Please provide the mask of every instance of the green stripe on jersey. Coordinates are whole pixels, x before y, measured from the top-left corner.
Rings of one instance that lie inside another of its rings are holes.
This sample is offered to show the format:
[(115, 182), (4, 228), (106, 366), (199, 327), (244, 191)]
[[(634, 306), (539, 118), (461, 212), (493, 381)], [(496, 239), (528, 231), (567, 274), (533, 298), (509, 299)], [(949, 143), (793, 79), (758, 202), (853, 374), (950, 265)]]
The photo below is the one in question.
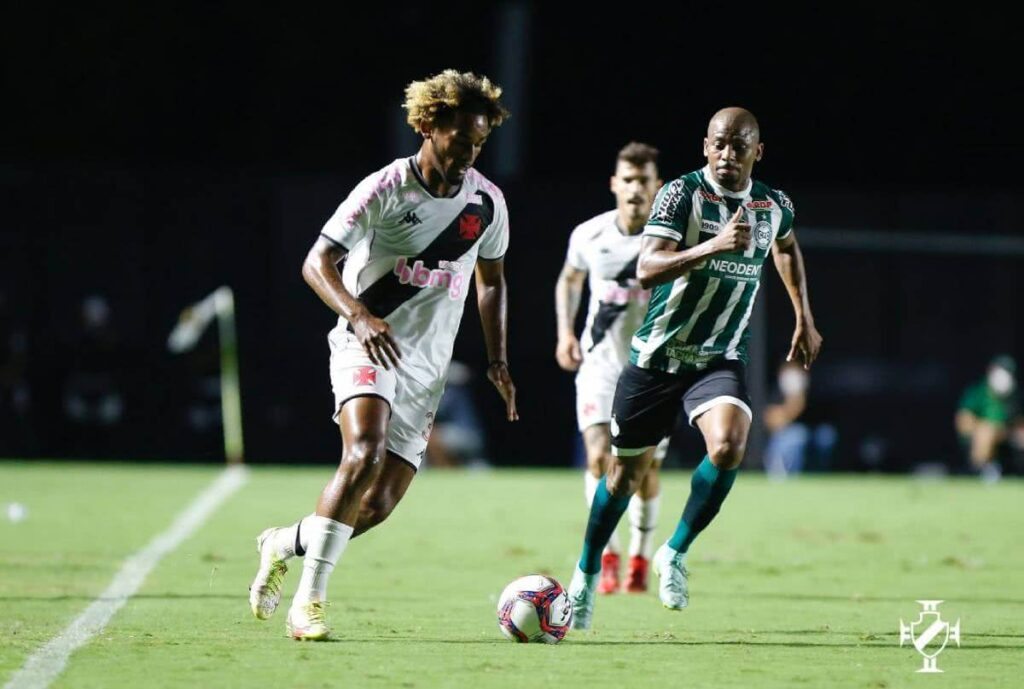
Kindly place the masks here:
[[(793, 218), (792, 204), (783, 193), (757, 181), (752, 182), (749, 196), (744, 199), (719, 195), (699, 169), (665, 186), (660, 194), (661, 220), (670, 221), (689, 243), (707, 241), (713, 238), (742, 204), (752, 232), (752, 245), (746, 252), (718, 254), (704, 261), (687, 275), (654, 289), (646, 318), (637, 332), (631, 359), (638, 366), (674, 371), (680, 368), (703, 367), (718, 357), (739, 358), (745, 361), (750, 319), (764, 265), (773, 241), (788, 230)], [(683, 217), (688, 203), (693, 214)]]

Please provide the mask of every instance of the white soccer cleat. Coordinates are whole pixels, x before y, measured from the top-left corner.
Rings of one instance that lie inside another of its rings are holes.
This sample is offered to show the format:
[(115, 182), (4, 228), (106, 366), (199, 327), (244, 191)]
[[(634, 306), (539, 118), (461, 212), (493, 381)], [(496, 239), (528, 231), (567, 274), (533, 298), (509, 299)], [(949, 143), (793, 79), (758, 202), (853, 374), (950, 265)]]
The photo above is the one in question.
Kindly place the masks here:
[(659, 596), (663, 606), (671, 610), (681, 610), (688, 606), (688, 587), (687, 582), (688, 572), (684, 564), (685, 554), (677, 552), (664, 543), (653, 556), (653, 570), (659, 578)]
[(568, 590), (569, 597), (573, 607), (572, 628), (578, 630), (587, 630), (591, 628), (598, 581), (600, 573), (584, 574), (577, 563)]
[(301, 640), (320, 641), (328, 639), (330, 632), (326, 622), (325, 609), (326, 603), (318, 601), (312, 601), (305, 604), (293, 604), (288, 613), (286, 627), (288, 635), (295, 640)]
[(257, 547), (260, 558), (260, 567), (249, 589), (251, 610), (257, 619), (267, 619), (275, 612), (281, 599), (284, 576), (288, 568), (285, 560), (274, 550), (272, 535), (279, 529), (275, 528), (270, 528), (263, 531), (257, 538)]

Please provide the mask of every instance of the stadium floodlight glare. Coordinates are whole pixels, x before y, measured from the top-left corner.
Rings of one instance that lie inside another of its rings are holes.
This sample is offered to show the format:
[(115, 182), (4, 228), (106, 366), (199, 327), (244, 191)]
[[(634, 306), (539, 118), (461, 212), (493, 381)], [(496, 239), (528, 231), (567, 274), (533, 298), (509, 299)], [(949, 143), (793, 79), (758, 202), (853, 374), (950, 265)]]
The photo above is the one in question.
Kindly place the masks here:
[(210, 323), (217, 318), (220, 352), (220, 386), (225, 455), (229, 463), (241, 463), (243, 459), (243, 439), (234, 301), (233, 292), (228, 286), (222, 286), (200, 301), (187, 307), (182, 311), (177, 324), (170, 334), (167, 343), (168, 349), (173, 353), (179, 354), (193, 349)]

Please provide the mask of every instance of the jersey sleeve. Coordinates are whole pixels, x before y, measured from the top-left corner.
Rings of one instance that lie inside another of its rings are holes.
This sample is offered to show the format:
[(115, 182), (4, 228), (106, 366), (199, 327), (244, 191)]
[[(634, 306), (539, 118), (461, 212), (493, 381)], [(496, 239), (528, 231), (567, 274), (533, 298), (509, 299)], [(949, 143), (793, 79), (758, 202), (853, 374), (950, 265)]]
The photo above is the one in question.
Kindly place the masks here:
[(791, 234), (795, 215), (794, 207), (790, 198), (786, 193), (780, 190), (772, 190), (772, 194), (782, 210), (782, 218), (779, 231), (776, 237), (776, 241), (787, 238)]
[(660, 189), (655, 199), (650, 215), (643, 232), (644, 236), (652, 236), (668, 239), (679, 242), (685, 236), (689, 218), (692, 210), (692, 191), (681, 177), (669, 183)]
[(384, 187), (381, 181), (382, 173), (378, 172), (367, 177), (358, 184), (341, 204), (321, 230), (321, 234), (333, 242), (351, 250), (368, 235), (381, 216), (384, 202), (383, 191)]
[(589, 271), (584, 251), (585, 245), (585, 241), (582, 235), (581, 228), (578, 226), (570, 235), (569, 243), (566, 258), (566, 264), (579, 271)]
[(982, 385), (975, 384), (967, 388), (961, 396), (958, 406), (958, 411), (966, 411), (975, 416), (981, 417), (984, 416), (984, 391)]
[(509, 223), (507, 206), (503, 195), (495, 194), (495, 200), (494, 217), (482, 239), (478, 255), (482, 260), (498, 260), (503, 258), (509, 246)]

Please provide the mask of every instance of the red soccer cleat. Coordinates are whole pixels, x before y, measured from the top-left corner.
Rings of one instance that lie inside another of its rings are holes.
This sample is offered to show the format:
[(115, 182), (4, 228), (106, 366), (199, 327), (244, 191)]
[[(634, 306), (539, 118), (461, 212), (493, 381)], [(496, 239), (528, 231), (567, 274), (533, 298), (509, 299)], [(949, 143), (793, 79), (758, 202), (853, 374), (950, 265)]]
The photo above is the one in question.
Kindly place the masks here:
[(601, 574), (598, 588), (598, 592), (602, 594), (614, 594), (619, 590), (620, 586), (619, 570), (620, 564), (620, 556), (616, 553), (607, 552), (602, 555), (601, 564)]
[(648, 589), (647, 579), (648, 580), (649, 561), (640, 555), (634, 555), (629, 561), (627, 574), (624, 589), (627, 593), (645, 593)]

